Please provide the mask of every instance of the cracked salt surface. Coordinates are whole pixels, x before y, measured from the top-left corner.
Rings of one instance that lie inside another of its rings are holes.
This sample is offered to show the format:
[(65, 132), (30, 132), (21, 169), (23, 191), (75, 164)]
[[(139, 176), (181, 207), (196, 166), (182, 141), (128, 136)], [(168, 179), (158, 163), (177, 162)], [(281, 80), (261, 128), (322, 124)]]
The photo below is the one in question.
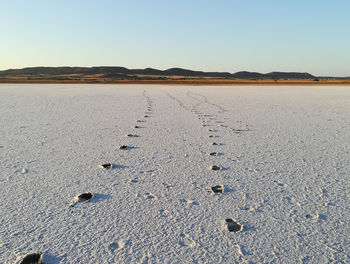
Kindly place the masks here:
[[(349, 151), (350, 147), (350, 89), (339, 86), (298, 87), (182, 86), (31, 84), (0, 84), (0, 180), (2, 195), (0, 206), (0, 263), (14, 263), (35, 252), (42, 252), (42, 263), (312, 263), (349, 262), (350, 243), (349, 239), (350, 227), (347, 221), (350, 217)], [(214, 145), (207, 131), (214, 125), (221, 124), (216, 134), (221, 142)], [(141, 122), (138, 138), (125, 136)], [(214, 163), (225, 168), (217, 172), (208, 169)], [(97, 164), (110, 164), (116, 169), (98, 169)], [(115, 151), (123, 143), (134, 147), (127, 147), (125, 151)], [(68, 206), (72, 198), (77, 205), (73, 208)], [(85, 194), (88, 201), (78, 198), (79, 194)]]

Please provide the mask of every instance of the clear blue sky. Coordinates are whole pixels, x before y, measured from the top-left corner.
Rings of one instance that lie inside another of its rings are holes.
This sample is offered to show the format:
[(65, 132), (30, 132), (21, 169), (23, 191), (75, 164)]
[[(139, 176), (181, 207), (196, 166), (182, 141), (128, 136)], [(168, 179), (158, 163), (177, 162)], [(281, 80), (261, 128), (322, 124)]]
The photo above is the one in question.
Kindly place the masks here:
[(264, 72), (279, 71), (301, 71), (319, 75), (350, 76), (350, 0), (186, 0), (64, 0), (1, 0), (0, 7), (1, 32), (0, 37), (0, 69), (19, 68), (30, 66), (124, 66), (130, 68), (140, 68), (151, 67), (161, 69), (177, 67), (208, 71), (223, 71), (234, 72), (244, 70)]

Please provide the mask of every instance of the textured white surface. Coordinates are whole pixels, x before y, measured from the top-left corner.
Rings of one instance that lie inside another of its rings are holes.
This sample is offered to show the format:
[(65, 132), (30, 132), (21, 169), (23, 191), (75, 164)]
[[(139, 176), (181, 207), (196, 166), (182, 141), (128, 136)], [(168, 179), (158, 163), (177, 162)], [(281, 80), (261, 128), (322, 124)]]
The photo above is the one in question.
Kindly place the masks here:
[[(44, 263), (233, 263), (237, 262), (258, 263), (350, 263), (350, 202), (350, 87), (284, 87), (252, 86), (238, 87), (107, 85), (18, 85), (0, 84), (0, 180), (1, 192), (0, 215), (0, 263), (12, 263), (19, 257), (31, 252), (42, 251)], [(73, 208), (68, 206), (76, 195), (83, 192), (92, 192), (96, 195), (90, 201), (76, 204)], [(244, 230), (236, 233), (229, 232), (225, 224), (225, 218), (234, 218), (244, 226)], [(210, 187), (223, 184), (225, 189), (223, 194), (211, 194)], [(112, 170), (99, 169), (98, 165), (111, 162), (115, 165)], [(222, 171), (209, 170), (212, 165), (222, 166)], [(134, 148), (119, 150), (120, 145), (128, 145)], [(210, 152), (218, 152), (218, 156), (209, 156)], [(214, 141), (221, 144), (217, 146), (210, 145)], [(140, 137), (126, 137), (131, 133)]]

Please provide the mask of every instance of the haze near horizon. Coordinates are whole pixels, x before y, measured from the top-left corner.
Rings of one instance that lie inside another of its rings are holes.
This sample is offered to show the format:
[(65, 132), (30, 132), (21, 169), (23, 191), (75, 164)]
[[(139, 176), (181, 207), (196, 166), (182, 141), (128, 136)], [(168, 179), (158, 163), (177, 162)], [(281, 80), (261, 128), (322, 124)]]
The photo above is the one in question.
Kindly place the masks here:
[(174, 2), (164, 1), (133, 2), (115, 1), (40, 1), (12, 1), (4, 0), (2, 4), (2, 40), (0, 44), (0, 70), (15, 68), (42, 66), (120, 66), (131, 68), (143, 68), (150, 67), (164, 70), (173, 66), (195, 70), (236, 72), (245, 70), (265, 73), (275, 71), (307, 72), (320, 76), (350, 76), (350, 54), (349, 50), (350, 38), (346, 33), (350, 25), (348, 13), (350, 3), (344, 0), (330, 1), (303, 1), (299, 0), (291, 2), (261, 1), (178, 1)]

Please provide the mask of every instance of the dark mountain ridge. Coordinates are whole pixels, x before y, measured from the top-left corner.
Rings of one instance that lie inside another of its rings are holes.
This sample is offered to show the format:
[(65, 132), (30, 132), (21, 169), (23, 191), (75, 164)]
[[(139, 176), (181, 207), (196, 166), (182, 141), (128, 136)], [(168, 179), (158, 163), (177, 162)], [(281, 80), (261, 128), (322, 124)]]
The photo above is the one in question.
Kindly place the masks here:
[(129, 69), (124, 67), (106, 66), (101, 66), (99, 67), (29, 67), (21, 69), (11, 69), (0, 71), (0, 77), (23, 76), (31, 76), (50, 75), (54, 76), (61, 75), (70, 75), (75, 74), (92, 75), (99, 74), (107, 76), (126, 77), (132, 75), (144, 75), (167, 76), (203, 77), (237, 79), (311, 79), (318, 78), (308, 73), (294, 72), (271, 72), (266, 74), (255, 72), (242, 71), (234, 73), (224, 72), (212, 72), (196, 71), (179, 68), (172, 68), (165, 70), (160, 70), (151, 68), (139, 69)]

